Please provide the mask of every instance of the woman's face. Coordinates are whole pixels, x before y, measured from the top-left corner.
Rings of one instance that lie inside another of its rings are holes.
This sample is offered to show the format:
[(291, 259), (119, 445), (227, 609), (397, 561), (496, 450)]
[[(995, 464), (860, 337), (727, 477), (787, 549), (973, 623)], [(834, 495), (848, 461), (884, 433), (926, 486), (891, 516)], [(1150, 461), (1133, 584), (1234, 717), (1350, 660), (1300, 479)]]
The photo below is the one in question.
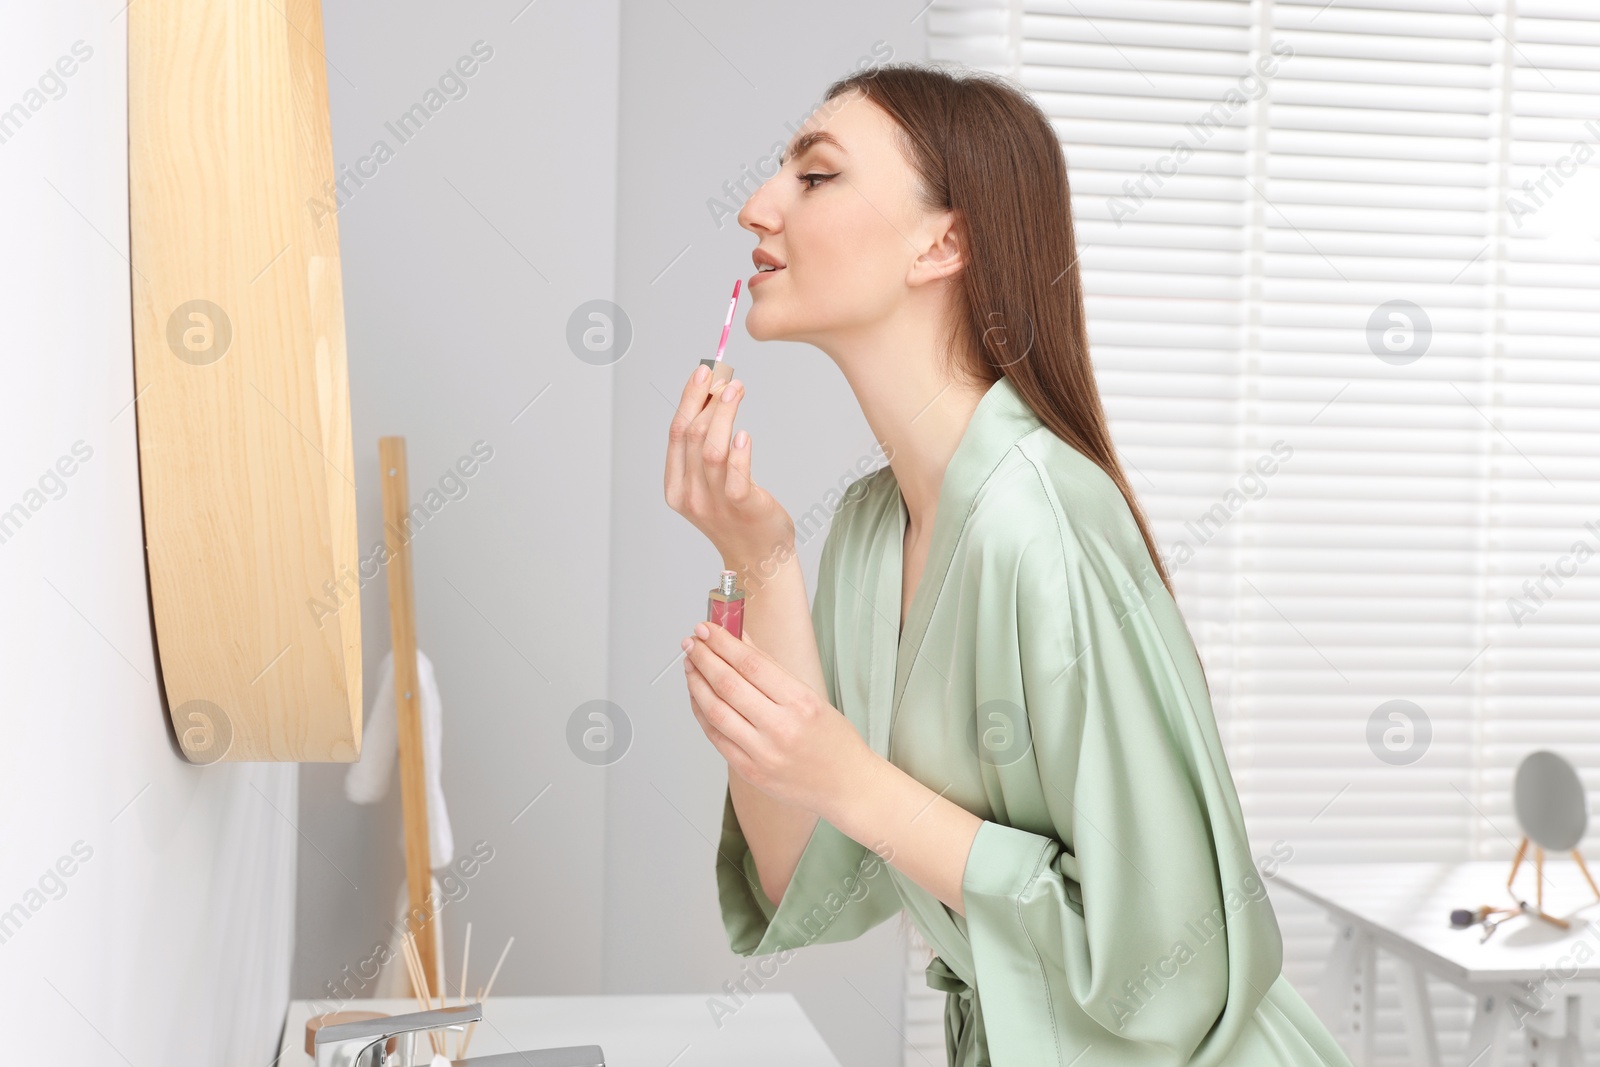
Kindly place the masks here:
[(884, 320), (908, 297), (917, 259), (935, 232), (938, 219), (917, 202), (914, 172), (896, 145), (896, 126), (886, 113), (856, 92), (823, 103), (807, 120), (785, 151), (780, 170), (751, 195), (737, 216), (740, 224), (758, 237), (758, 249), (783, 266), (780, 270), (753, 276), (746, 326), (752, 338), (806, 341), (827, 349), (826, 340)]

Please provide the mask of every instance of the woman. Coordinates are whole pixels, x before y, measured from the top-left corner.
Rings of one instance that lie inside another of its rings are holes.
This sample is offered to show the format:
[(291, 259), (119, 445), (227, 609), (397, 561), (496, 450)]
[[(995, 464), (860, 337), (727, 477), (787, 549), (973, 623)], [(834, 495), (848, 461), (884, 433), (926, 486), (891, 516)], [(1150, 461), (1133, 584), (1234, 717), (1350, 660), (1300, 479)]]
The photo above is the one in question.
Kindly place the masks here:
[(749, 435), (729, 436), (742, 385), (708, 387), (700, 369), (687, 385), (669, 437), (666, 500), (709, 537), (747, 589), (744, 640), (703, 622), (683, 644), (692, 713), (730, 768), (716, 876), (731, 949), (748, 957), (853, 938), (904, 908), (935, 952), (927, 982), (946, 991), (945, 1038), (951, 1065), (1132, 1064), (1348, 1065), (1332, 1037), (1281, 974), (1281, 934), (1253, 860), (1200, 664), (1153, 541), (1113, 450), (1091, 369), (1062, 152), (1046, 118), (1028, 98), (995, 77), (892, 64), (838, 81), (738, 219), (759, 238), (751, 288), (747, 327), (753, 338), (810, 341), (839, 365), (890, 463), (850, 485), (826, 538), (809, 618), (790, 516), (752, 479)]

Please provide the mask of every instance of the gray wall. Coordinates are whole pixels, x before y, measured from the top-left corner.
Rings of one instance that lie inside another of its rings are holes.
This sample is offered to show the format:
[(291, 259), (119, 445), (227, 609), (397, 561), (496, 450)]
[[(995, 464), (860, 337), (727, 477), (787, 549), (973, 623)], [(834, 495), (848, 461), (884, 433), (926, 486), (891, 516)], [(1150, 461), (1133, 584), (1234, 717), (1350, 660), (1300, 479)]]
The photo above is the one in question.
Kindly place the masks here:
[[(412, 544), (418, 645), (435, 664), (445, 709), (442, 773), (459, 858), (482, 839), (495, 853), (443, 913), (448, 959), (459, 962), (465, 923), (472, 920), (479, 961), (517, 938), (495, 990), (507, 994), (601, 989), (604, 771), (573, 759), (564, 742), (564, 722), (575, 706), (606, 693), (612, 369), (585, 365), (566, 351), (563, 325), (576, 304), (610, 292), (614, 268), (617, 12), (616, 3), (482, 5), (329, 3), (324, 8), (335, 161), (354, 168), (381, 138), (394, 152), (339, 208), (362, 556), (383, 538), (376, 455), (380, 435), (406, 436), (413, 502), (483, 440), (494, 454), (418, 532)], [(302, 767), (302, 831), (295, 994), (316, 997), (383, 939), (402, 877), (397, 776), (386, 804), (358, 808), (344, 799), (344, 766)], [(389, 127), (481, 39), (493, 55), (403, 144)], [(390, 641), (386, 572), (362, 587), (362, 633), (368, 706)]]
[[(340, 210), (363, 554), (382, 536), (374, 451), (382, 433), (408, 437), (413, 497), (481, 439), (495, 455), (414, 541), (419, 642), (437, 666), (446, 712), (443, 773), (459, 853), (484, 838), (496, 853), (444, 917), (452, 960), (470, 918), (478, 960), (517, 936), (497, 992), (715, 992), (747, 962), (729, 951), (717, 906), (713, 859), (727, 769), (690, 714), (677, 645), (699, 617), (720, 562), (708, 542), (662, 500), (665, 437), (677, 395), (698, 358), (713, 354), (732, 279), (750, 274), (754, 236), (706, 207), (716, 197), (736, 211), (752, 184), (729, 200), (722, 187), (792, 134), (831, 81), (888, 44), (896, 60), (923, 58), (921, 4), (826, 2), (803, 9), (694, 0), (575, 4), (510, 0), (494, 10), (328, 3), (325, 12), (336, 160), (353, 165), (396, 118), (481, 38), (495, 55)], [(343, 767), (303, 767), (297, 996), (315, 996), (343, 967), (371, 954), (401, 881), (398, 795), (370, 809), (343, 800)], [(755, 437), (755, 475), (798, 517), (851, 477), (873, 440), (841, 375), (818, 350), (782, 342), (758, 346), (743, 332), (744, 299), (727, 355), (749, 387), (740, 421)], [(899, 1063), (903, 947), (893, 921), (852, 944), (810, 947), (765, 986), (794, 992), (845, 1065)], [(606, 768), (584, 764), (568, 749), (567, 722), (580, 703), (613, 700), (632, 726), (630, 747)], [(565, 336), (574, 310), (596, 298), (615, 300), (633, 328), (628, 350), (606, 366), (576, 358)], [(383, 576), (363, 587), (363, 632), (369, 703), (390, 637)], [(823, 539), (800, 545), (809, 588)]]
[[(700, 533), (664, 504), (662, 487), (667, 426), (686, 377), (700, 358), (713, 355), (734, 278), (749, 276), (756, 237), (728, 216), (719, 227), (706, 203), (793, 133), (833, 79), (849, 72), (883, 40), (900, 60), (923, 58), (922, 20), (910, 21), (920, 5), (837, 1), (800, 5), (623, 1), (617, 299), (636, 325), (635, 349), (618, 365), (612, 498), (612, 585), (610, 693), (641, 725), (634, 751), (616, 765), (608, 785), (605, 961), (609, 989), (717, 990), (748, 961), (729, 952), (716, 901), (713, 848), (720, 826), (727, 765), (704, 736), (689, 709), (677, 644), (704, 614), (705, 596), (720, 568), (720, 557)], [(749, 298), (743, 297), (725, 357), (748, 386), (738, 419), (753, 437), (753, 475), (798, 519), (870, 454), (873, 438), (844, 379), (824, 354), (808, 345), (752, 342), (741, 326)], [(793, 991), (846, 1067), (899, 1064), (903, 953), (895, 920), (852, 943), (808, 947), (784, 966), (766, 988)], [(810, 591), (822, 542), (820, 534), (799, 547)]]

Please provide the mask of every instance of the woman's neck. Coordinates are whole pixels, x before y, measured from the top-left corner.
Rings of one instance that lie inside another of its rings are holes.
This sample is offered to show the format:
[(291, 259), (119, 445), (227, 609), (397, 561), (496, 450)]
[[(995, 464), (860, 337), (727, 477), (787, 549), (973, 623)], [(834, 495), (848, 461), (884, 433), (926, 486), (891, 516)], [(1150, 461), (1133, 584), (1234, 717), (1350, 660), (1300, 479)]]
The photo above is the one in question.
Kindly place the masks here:
[(913, 540), (931, 529), (944, 474), (979, 401), (990, 385), (952, 380), (946, 373), (936, 316), (918, 312), (886, 323), (873, 332), (827, 348), (845, 375), (873, 433), (884, 449), (906, 505)]

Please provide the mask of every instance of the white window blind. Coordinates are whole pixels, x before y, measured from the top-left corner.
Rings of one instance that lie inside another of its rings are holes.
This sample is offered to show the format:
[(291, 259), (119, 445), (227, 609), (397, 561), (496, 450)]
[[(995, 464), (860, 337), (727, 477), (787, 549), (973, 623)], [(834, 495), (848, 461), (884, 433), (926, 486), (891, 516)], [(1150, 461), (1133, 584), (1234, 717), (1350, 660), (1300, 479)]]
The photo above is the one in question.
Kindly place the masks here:
[[(927, 12), (930, 58), (1001, 71), (1030, 93), (1050, 117), (1068, 163), (1094, 366), (1122, 459), (1163, 551), (1211, 680), (1218, 719), (1257, 855), (1287, 841), (1295, 863), (1417, 859), (1509, 859), (1521, 834), (1510, 807), (1511, 774), (1526, 752), (1547, 746), (1573, 761), (1591, 795), (1600, 785), (1600, 142), (1600, 4), (1590, 0), (1027, 0), (937, 0)], [(1315, 991), (1332, 932), (1324, 917), (1286, 892), (1274, 892), (1285, 937), (1285, 974), (1309, 998)], [(1415, 704), (1411, 753), (1396, 756), (1368, 734), (1374, 712), (1395, 699)], [(1407, 1063), (1393, 984), (1381, 966), (1379, 1050), (1384, 1062)], [(1433, 989), (1446, 1055), (1465, 1042), (1467, 999)], [(1600, 859), (1600, 828), (1592, 818), (1584, 854)]]

